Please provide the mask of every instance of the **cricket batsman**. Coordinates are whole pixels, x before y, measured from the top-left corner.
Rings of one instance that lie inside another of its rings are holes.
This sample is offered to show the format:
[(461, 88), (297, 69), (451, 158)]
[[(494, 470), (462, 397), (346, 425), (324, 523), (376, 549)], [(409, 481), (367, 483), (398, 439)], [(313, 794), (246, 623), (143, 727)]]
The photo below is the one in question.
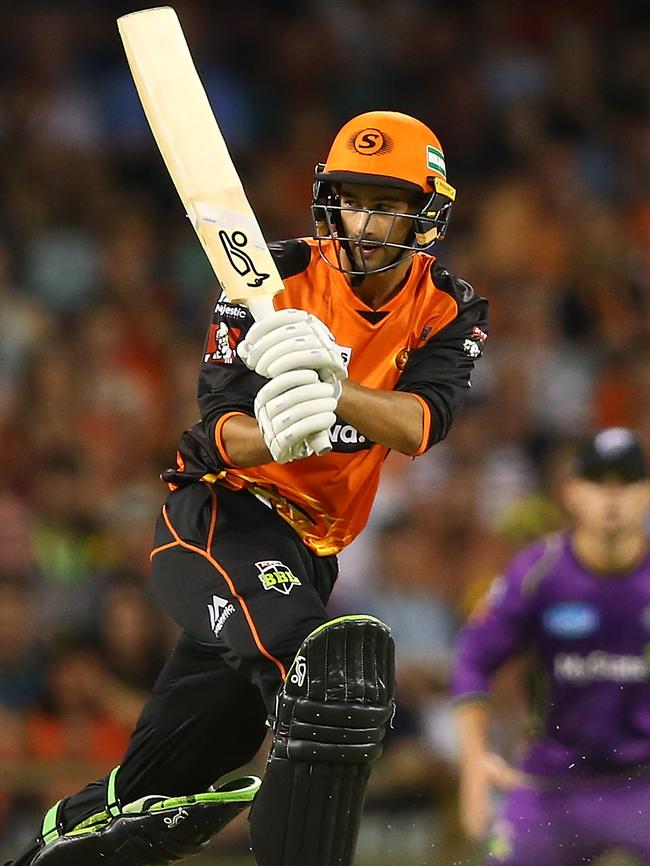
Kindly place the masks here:
[[(393, 644), (388, 626), (367, 615), (330, 619), (325, 608), (337, 575), (337, 555), (366, 525), (385, 459), (391, 448), (416, 458), (446, 436), (468, 390), (471, 373), (487, 335), (487, 302), (437, 261), (430, 248), (445, 235), (456, 190), (447, 182), (444, 153), (435, 134), (419, 120), (396, 112), (374, 111), (353, 118), (338, 132), (325, 163), (316, 167), (312, 206), (314, 236), (270, 245), (286, 289), (275, 297), (275, 312), (255, 324), (247, 308), (217, 297), (205, 344), (197, 389), (202, 419), (181, 435), (175, 467), (163, 473), (170, 492), (157, 524), (152, 559), (152, 584), (160, 602), (183, 631), (145, 706), (120, 767), (50, 808), (37, 835), (12, 866), (140, 866), (173, 862), (201, 849), (224, 824), (254, 801), (250, 819), (251, 846), (259, 866), (347, 866), (352, 862), (367, 781), (393, 712)], [(213, 783), (253, 759), (269, 725), (274, 735), (263, 783), (251, 776), (214, 787)], [(332, 451), (318, 456), (311, 447), (315, 436), (329, 431)]]

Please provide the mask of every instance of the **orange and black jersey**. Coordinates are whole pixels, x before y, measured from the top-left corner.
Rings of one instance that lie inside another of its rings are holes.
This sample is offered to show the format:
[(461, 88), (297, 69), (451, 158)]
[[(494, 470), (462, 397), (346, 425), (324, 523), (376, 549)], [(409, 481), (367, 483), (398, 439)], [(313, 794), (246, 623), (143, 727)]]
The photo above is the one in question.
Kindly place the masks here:
[[(477, 295), (468, 283), (450, 274), (431, 255), (415, 254), (405, 285), (379, 310), (370, 309), (355, 295), (345, 277), (322, 261), (315, 241), (301, 239), (269, 245), (287, 289), (274, 297), (275, 309), (302, 308), (316, 315), (327, 325), (346, 354), (350, 379), (371, 388), (404, 391), (414, 394), (422, 404), (425, 422), (418, 456), (445, 436), (468, 390), (470, 375), (487, 333), (487, 301)], [(249, 490), (268, 501), (318, 555), (334, 554), (350, 543), (366, 524), (378, 485), (381, 467), (389, 449), (367, 439), (340, 417), (330, 432), (332, 453), (282, 465), (273, 463), (257, 467), (239, 468), (231, 464), (220, 435), (225, 420), (235, 412), (253, 416), (253, 399), (266, 380), (249, 370), (237, 356), (236, 347), (254, 321), (248, 311), (222, 297), (215, 305), (204, 351), (198, 394), (202, 420), (184, 433), (179, 446), (177, 468), (165, 471), (163, 478), (173, 487), (200, 479)]]

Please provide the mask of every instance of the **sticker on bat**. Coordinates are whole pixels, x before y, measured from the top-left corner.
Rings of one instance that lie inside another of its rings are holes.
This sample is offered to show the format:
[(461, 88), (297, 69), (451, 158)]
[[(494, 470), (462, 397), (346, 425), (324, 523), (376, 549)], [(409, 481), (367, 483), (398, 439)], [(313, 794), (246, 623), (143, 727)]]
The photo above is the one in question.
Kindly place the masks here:
[(218, 233), (225, 251), (232, 266), (245, 281), (249, 288), (259, 288), (270, 275), (266, 273), (257, 271), (252, 258), (244, 249), (249, 241), (246, 235), (242, 230), (233, 231), (230, 235), (222, 228)]

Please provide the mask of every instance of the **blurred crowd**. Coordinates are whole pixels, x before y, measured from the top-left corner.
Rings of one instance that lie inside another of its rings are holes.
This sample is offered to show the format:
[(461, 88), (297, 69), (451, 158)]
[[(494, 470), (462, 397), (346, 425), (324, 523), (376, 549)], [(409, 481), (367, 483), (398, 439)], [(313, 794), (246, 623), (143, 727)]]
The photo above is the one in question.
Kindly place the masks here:
[[(457, 197), (447, 240), (435, 249), (443, 263), (491, 299), (491, 334), (464, 413), (445, 442), (417, 461), (391, 456), (370, 527), (344, 555), (331, 610), (372, 612), (393, 625), (398, 646), (399, 710), (383, 760), (373, 776), (361, 851), (378, 863), (396, 837), (417, 863), (460, 844), (454, 813), (455, 745), (446, 690), (449, 659), (457, 626), (513, 551), (564, 520), (556, 493), (567, 454), (578, 437), (605, 424), (635, 427), (650, 448), (650, 12), (646, 4), (589, 0), (538, 3), (405, 0), (246, 0), (238, 4), (176, 0), (175, 6), (252, 204), (269, 239), (308, 235), (311, 175), (341, 123), (365, 109), (386, 108), (414, 114), (438, 132)], [(149, 596), (147, 577), (152, 527), (165, 491), (158, 474), (173, 461), (178, 433), (197, 418), (196, 379), (215, 283), (152, 141), (125, 63), (114, 18), (145, 4), (46, 2), (0, 8), (0, 455), (0, 854), (33, 830), (33, 822), (54, 799), (118, 762), (132, 723), (177, 632)]]

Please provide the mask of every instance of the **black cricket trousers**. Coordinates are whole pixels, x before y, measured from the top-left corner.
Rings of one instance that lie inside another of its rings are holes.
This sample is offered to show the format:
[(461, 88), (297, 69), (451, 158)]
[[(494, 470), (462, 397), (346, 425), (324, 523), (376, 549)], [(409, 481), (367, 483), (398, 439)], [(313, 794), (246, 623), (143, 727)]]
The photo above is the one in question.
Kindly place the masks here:
[[(251, 494), (198, 481), (171, 493), (157, 523), (152, 561), (153, 590), (162, 605), (184, 631), (144, 706), (117, 777), (117, 793), (123, 805), (148, 794), (185, 795), (205, 790), (220, 777), (252, 760), (265, 738), (267, 715), (273, 712), (275, 696), (304, 638), (329, 618), (324, 610), (338, 572), (336, 556), (317, 557), (306, 547), (292, 528), (264, 503)], [(104, 807), (104, 779), (93, 782), (66, 801), (63, 814), (65, 830)]]

